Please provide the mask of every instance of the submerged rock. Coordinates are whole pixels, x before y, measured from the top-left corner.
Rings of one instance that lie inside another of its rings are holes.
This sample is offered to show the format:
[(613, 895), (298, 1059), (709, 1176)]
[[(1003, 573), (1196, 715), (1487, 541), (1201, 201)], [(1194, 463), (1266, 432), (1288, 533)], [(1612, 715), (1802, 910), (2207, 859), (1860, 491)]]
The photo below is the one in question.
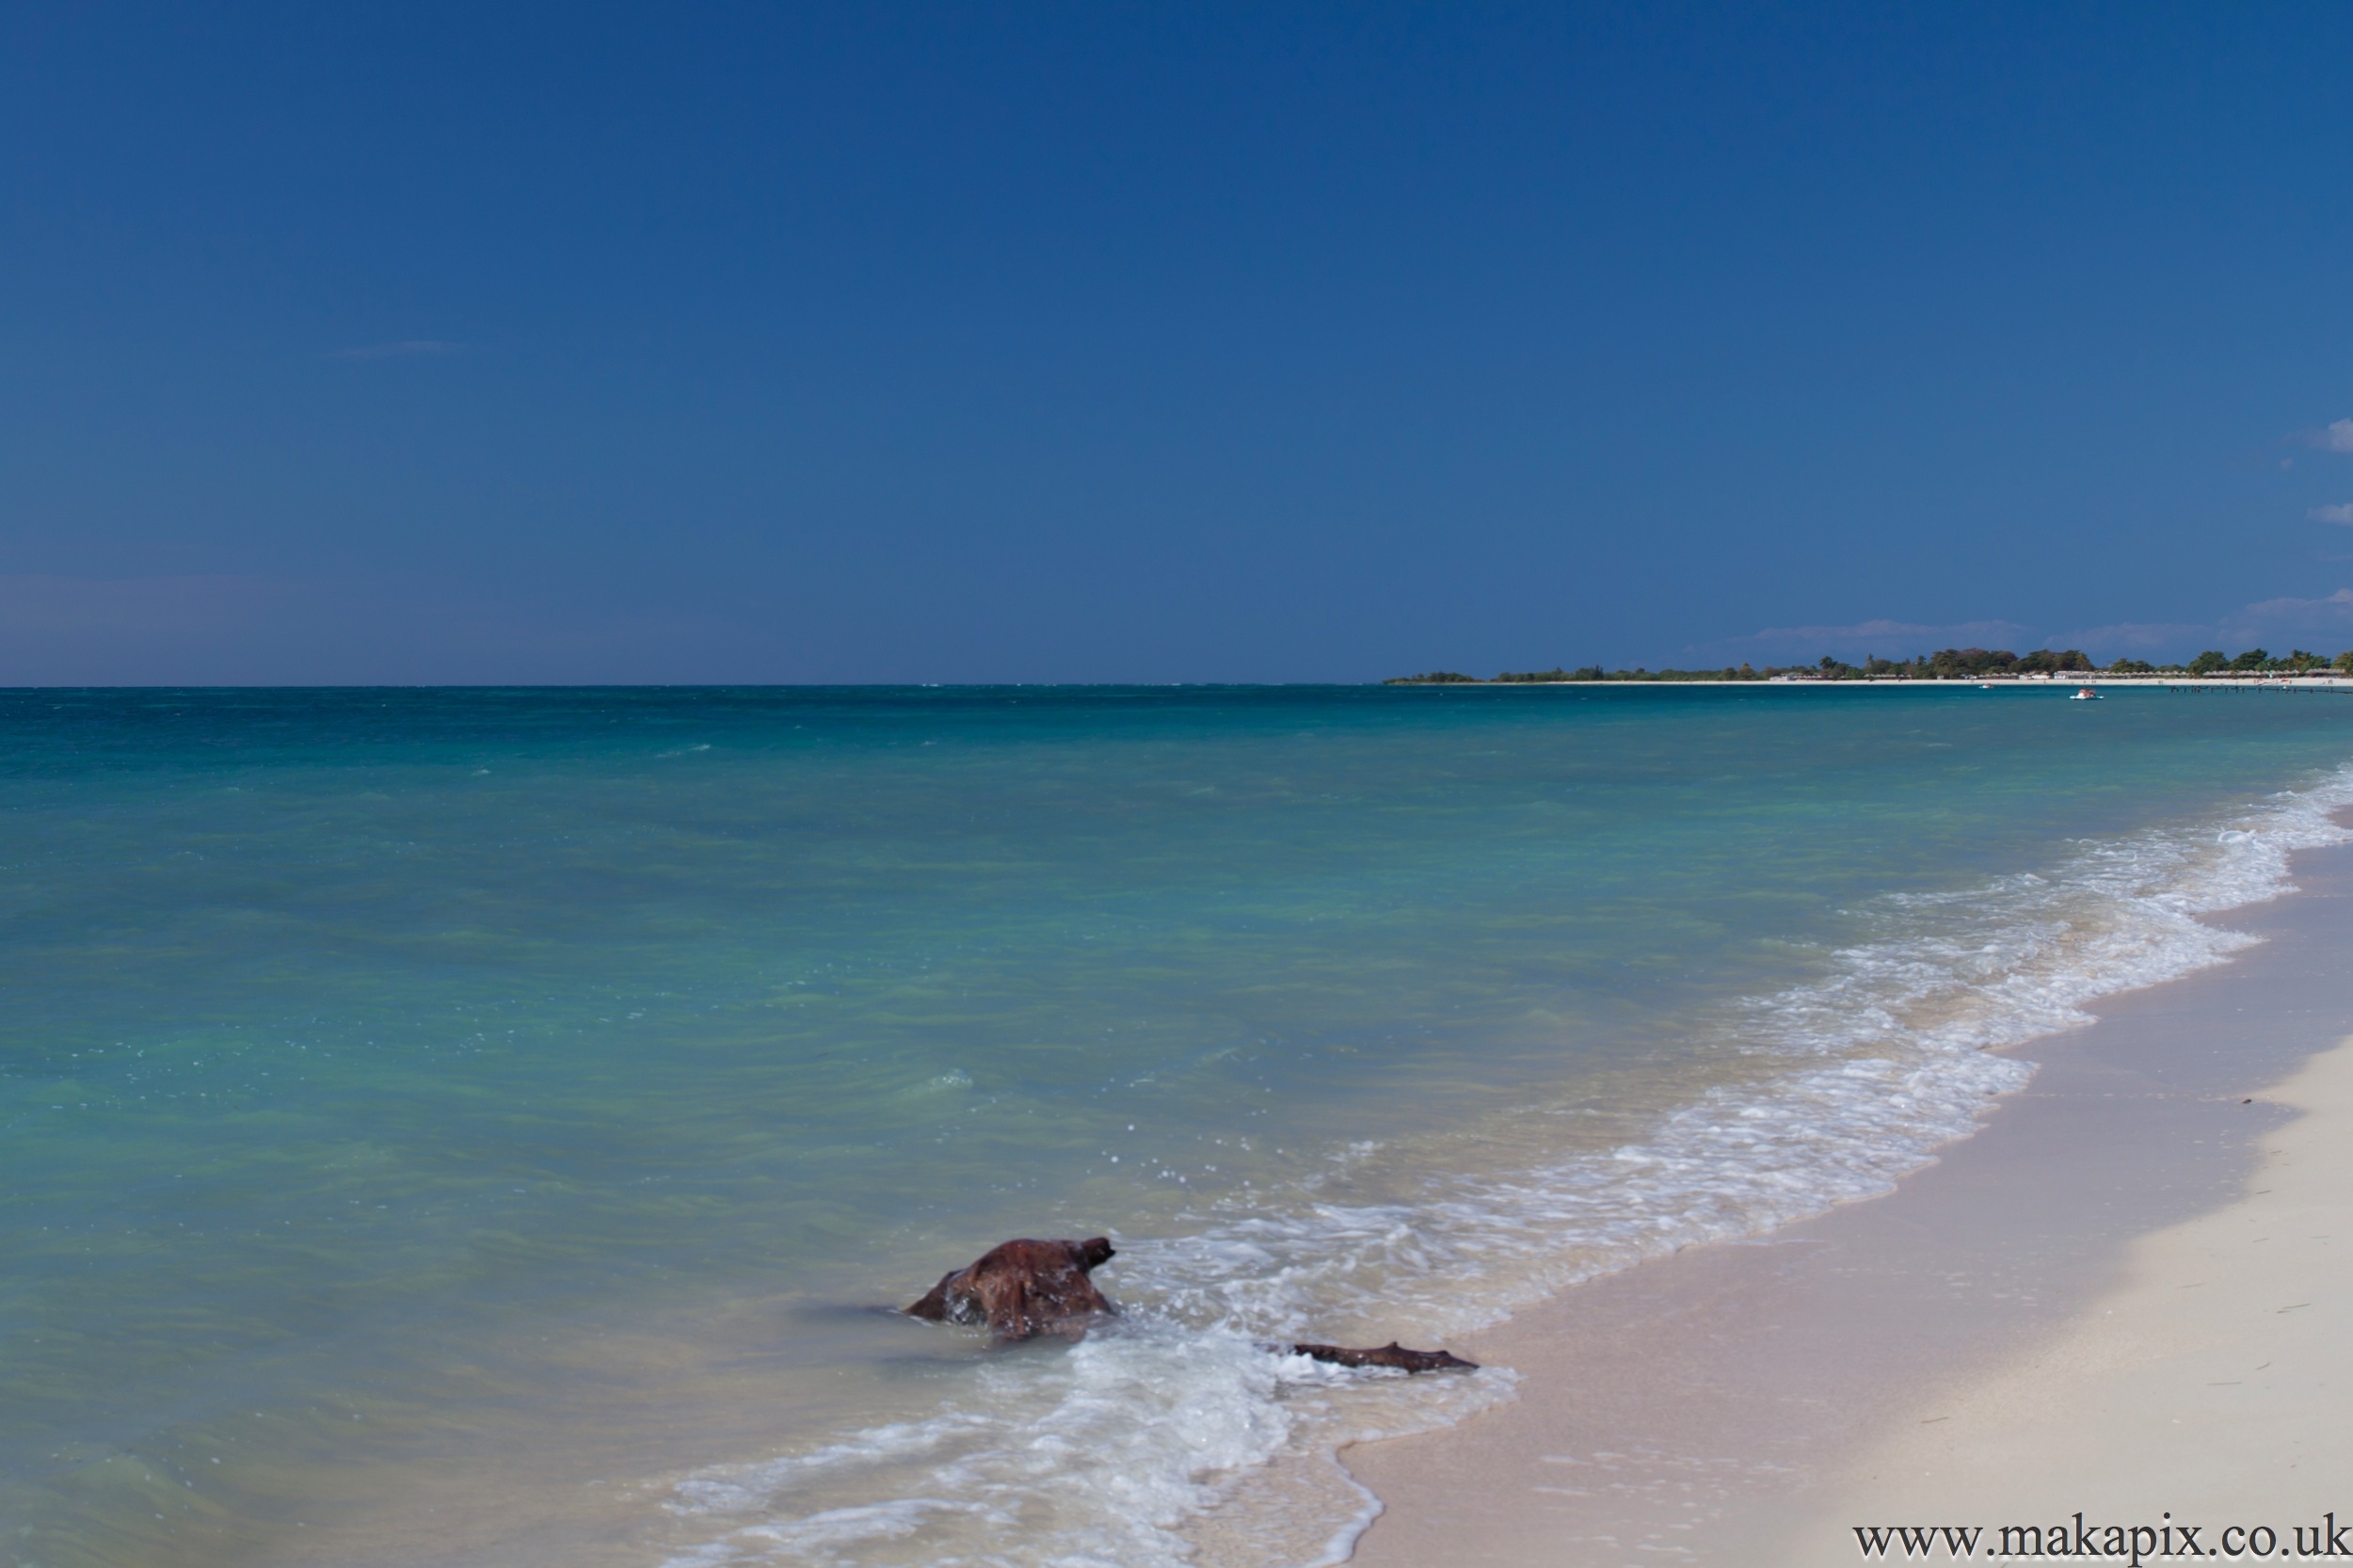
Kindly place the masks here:
[(1116, 1254), (1106, 1237), (1080, 1240), (1016, 1240), (1000, 1244), (966, 1268), (949, 1272), (921, 1299), (905, 1309), (909, 1317), (977, 1326), (984, 1323), (1000, 1341), (1019, 1341), (1048, 1334), (1080, 1338), (1089, 1325), (1117, 1309), (1092, 1283), (1087, 1274)]
[(1420, 1351), (1402, 1348), (1396, 1340), (1384, 1347), (1362, 1349), (1314, 1343), (1296, 1343), (1283, 1348), (1295, 1354), (1347, 1367), (1373, 1367), (1389, 1368), (1414, 1373), (1446, 1370), (1478, 1370), (1478, 1364), (1461, 1359), (1445, 1351)]
[[(1080, 1240), (1020, 1239), (1002, 1243), (965, 1268), (948, 1272), (923, 1298), (903, 1310), (915, 1319), (986, 1327), (999, 1341), (1021, 1341), (1048, 1334), (1077, 1339), (1094, 1323), (1118, 1310), (1089, 1279), (1090, 1272), (1116, 1255), (1107, 1237)], [(1477, 1365), (1442, 1351), (1409, 1351), (1394, 1341), (1384, 1347), (1361, 1349), (1314, 1343), (1269, 1345), (1268, 1350), (1349, 1367), (1390, 1368), (1413, 1373), (1457, 1369), (1477, 1370)]]

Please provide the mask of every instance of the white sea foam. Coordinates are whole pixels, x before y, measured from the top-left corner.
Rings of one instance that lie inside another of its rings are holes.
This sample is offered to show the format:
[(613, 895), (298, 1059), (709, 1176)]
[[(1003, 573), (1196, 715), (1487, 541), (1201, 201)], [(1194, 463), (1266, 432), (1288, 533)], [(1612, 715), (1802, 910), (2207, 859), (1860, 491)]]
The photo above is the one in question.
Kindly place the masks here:
[[(1220, 1500), (1222, 1481), (1276, 1456), (1308, 1425), (1330, 1418), (1339, 1395), (1381, 1381), (1294, 1356), (1271, 1354), (1244, 1335), (1189, 1327), (1164, 1314), (1140, 1314), (1057, 1356), (1018, 1357), (984, 1369), (958, 1404), (923, 1420), (879, 1427), (804, 1454), (703, 1473), (678, 1487), (676, 1508), (729, 1528), (670, 1560), (677, 1568), (769, 1561), (846, 1564), (905, 1560), (948, 1565), (1027, 1562), (1127, 1568), (1188, 1560), (1193, 1554), (1177, 1528)], [(1455, 1414), (1500, 1397), (1509, 1377), (1457, 1380)]]
[[(1889, 1188), (2028, 1079), (2031, 1064), (1990, 1052), (2087, 1021), (2088, 1000), (2189, 974), (2255, 941), (2197, 919), (2285, 892), (2294, 851), (2346, 840), (2329, 813), (2353, 801), (2353, 770), (2226, 822), (2084, 845), (2064, 866), (1958, 892), (1890, 896), (1862, 912), (1884, 938), (1827, 955), (1815, 978), (1717, 1019), (1724, 1052), (1751, 1069), (1660, 1118), (1641, 1139), (1506, 1170), (1426, 1172), (1396, 1202), (1342, 1202), (1343, 1175), (1219, 1204), (1187, 1235), (1120, 1240), (1128, 1321), (1062, 1354), (1006, 1358), (928, 1419), (874, 1428), (802, 1454), (704, 1473), (679, 1486), (672, 1505), (698, 1543), (671, 1559), (673, 1568), (786, 1561), (823, 1564), (1158, 1565), (1202, 1560), (1188, 1525), (1233, 1496), (1239, 1479), (1286, 1454), (1311, 1465), (1351, 1438), (1447, 1423), (1511, 1393), (1508, 1371), (1426, 1380), (1351, 1373), (1257, 1348), (1344, 1321), (1395, 1324), (1440, 1340), (1584, 1278), (1696, 1242), (1755, 1233)], [(1289, 1521), (1296, 1547), (1258, 1551), (1256, 1561), (1339, 1562), (1378, 1507), (1347, 1481), (1321, 1491), (1322, 1518)], [(1340, 1168), (1380, 1156), (1361, 1148), (1341, 1156)]]

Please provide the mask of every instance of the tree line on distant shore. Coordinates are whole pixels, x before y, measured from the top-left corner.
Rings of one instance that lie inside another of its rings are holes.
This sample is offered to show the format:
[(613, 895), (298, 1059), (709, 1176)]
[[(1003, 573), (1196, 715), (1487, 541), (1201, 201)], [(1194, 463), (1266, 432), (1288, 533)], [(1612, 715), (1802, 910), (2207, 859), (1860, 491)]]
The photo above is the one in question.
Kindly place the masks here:
[(2155, 664), (2124, 657), (2098, 667), (2080, 650), (2040, 648), (2025, 654), (1972, 648), (1945, 649), (1899, 662), (1869, 656), (1859, 665), (1826, 655), (1814, 664), (1755, 668), (1749, 664), (1700, 670), (1642, 668), (1608, 670), (1596, 665), (1545, 671), (1502, 672), (1489, 680), (1447, 670), (1386, 680), (1384, 684), (1490, 684), (1616, 681), (1722, 682), (1790, 678), (1821, 680), (1849, 680), (1892, 678), (1913, 680), (1977, 680), (2034, 675), (2093, 674), (2207, 677), (2299, 675), (2326, 669), (2353, 675), (2353, 650), (2329, 657), (2299, 649), (2277, 658), (2259, 647), (2233, 656), (2210, 648), (2185, 664)]

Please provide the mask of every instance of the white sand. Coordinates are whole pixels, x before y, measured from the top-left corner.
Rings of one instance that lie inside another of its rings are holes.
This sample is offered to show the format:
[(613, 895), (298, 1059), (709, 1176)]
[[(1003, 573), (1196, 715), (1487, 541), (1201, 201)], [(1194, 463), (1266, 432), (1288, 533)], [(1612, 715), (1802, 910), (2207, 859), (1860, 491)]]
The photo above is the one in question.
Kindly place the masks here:
[(1852, 1527), (1864, 1524), (2052, 1524), (2080, 1512), (2098, 1524), (2185, 1522), (2201, 1527), (2201, 1546), (2216, 1546), (2224, 1526), (2271, 1526), (2285, 1545), (2327, 1511), (2353, 1519), (2353, 1040), (2346, 1040), (2265, 1097), (2303, 1112), (2264, 1141), (2265, 1160), (2238, 1202), (2134, 1242), (2125, 1282), (2040, 1344), (1991, 1370), (1969, 1376), (1892, 1418), (1853, 1466), (1825, 1479), (1780, 1562), (1812, 1565), (1863, 1560)]

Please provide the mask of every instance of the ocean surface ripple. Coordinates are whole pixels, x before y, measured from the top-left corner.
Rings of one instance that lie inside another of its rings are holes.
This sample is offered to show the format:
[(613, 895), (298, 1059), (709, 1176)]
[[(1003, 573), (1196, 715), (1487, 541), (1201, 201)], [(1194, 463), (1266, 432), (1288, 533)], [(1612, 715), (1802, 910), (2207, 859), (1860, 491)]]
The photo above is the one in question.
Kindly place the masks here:
[[(2353, 801), (2353, 706), (2327, 696), (2171, 697), (1957, 690), (1125, 688), (0, 693), (1, 1242), (12, 1263), (0, 1315), (0, 1566), (223, 1568), (259, 1561), (583, 1568), (1337, 1562), (1379, 1509), (1335, 1457), (1353, 1439), (1448, 1424), (1515, 1395), (1512, 1368), (1413, 1380), (1271, 1352), (1284, 1339), (1438, 1345), (1584, 1278), (1886, 1192), (2027, 1080), (2032, 1040), (2079, 1024), (2097, 999), (2222, 962), (2251, 939), (2207, 917), (2282, 892), (2294, 852), (2341, 840), (2330, 815)], [(1000, 1349), (885, 1311), (1003, 1238), (1109, 1233), (1121, 1321), (1079, 1342)]]

